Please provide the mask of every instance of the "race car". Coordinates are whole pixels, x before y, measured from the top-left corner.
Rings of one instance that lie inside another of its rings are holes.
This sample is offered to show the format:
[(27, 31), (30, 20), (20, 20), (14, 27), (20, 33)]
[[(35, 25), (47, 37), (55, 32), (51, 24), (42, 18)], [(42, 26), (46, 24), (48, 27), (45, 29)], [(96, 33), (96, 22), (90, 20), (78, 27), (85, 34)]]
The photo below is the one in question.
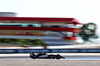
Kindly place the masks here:
[(30, 53), (30, 57), (33, 59), (37, 59), (35, 58), (42, 59), (58, 59), (65, 58), (65, 57), (58, 54), (57, 55), (47, 54), (45, 53), (47, 52), (43, 52), (41, 53), (36, 54), (34, 53)]

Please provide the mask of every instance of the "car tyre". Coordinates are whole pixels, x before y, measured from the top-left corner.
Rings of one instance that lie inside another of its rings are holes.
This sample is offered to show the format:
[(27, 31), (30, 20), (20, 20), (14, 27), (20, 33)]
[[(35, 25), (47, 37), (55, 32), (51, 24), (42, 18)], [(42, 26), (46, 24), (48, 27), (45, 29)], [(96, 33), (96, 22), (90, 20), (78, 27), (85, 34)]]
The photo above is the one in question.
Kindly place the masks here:
[(36, 59), (36, 55), (32, 55), (34, 56), (31, 58)]
[(58, 54), (57, 53), (56, 59), (60, 59), (62, 57)]

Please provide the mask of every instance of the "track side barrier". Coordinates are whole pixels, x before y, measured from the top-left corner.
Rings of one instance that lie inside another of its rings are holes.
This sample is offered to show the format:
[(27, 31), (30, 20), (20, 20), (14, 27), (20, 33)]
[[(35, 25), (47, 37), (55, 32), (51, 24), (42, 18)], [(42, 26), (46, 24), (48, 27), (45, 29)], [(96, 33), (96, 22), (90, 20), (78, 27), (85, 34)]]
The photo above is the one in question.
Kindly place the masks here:
[(28, 53), (32, 52), (37, 53), (41, 52), (54, 53), (100, 53), (100, 49), (0, 49), (0, 53)]

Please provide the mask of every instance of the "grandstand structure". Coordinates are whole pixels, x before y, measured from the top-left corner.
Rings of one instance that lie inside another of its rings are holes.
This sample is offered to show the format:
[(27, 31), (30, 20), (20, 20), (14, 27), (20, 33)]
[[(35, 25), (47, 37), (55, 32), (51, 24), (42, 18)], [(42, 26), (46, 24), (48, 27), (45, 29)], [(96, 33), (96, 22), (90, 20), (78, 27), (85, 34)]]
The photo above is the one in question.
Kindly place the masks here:
[(47, 18), (41, 17), (0, 17), (0, 38), (17, 38), (32, 39), (42, 39), (46, 45), (47, 44), (51, 46), (64, 45), (76, 44), (75, 43), (76, 39), (77, 41), (76, 37), (81, 30), (76, 27), (78, 26), (76, 25), (81, 24), (77, 19), (73, 18), (51, 18), (47, 17), (49, 18), (45, 17)]

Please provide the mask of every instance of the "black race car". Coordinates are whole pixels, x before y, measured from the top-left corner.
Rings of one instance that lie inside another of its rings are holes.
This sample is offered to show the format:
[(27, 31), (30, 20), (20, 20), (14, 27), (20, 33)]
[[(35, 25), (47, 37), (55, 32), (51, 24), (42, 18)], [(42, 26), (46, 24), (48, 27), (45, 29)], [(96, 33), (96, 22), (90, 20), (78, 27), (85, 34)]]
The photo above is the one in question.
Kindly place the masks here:
[(34, 53), (30, 53), (30, 57), (33, 59), (37, 59), (35, 58), (42, 59), (55, 59), (66, 58), (58, 54), (57, 55), (47, 54), (45, 53), (47, 52), (43, 52), (41, 53), (36, 54)]

